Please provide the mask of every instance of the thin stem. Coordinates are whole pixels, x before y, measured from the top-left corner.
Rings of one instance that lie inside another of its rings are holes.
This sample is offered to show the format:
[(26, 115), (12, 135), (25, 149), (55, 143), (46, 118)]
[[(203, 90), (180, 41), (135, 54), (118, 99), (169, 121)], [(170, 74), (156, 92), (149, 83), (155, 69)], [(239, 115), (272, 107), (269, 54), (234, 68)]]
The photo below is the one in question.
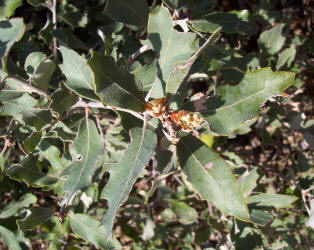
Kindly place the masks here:
[(141, 48), (131, 55), (130, 60), (130, 62), (132, 62), (140, 55), (146, 51), (150, 50), (151, 48), (148, 46), (147, 45), (143, 45)]
[(80, 100), (70, 108), (73, 109), (78, 107), (82, 107), (99, 108), (106, 109), (116, 111), (120, 111), (129, 113), (138, 118), (144, 121), (144, 117), (139, 113), (128, 109), (125, 109), (117, 107), (104, 106), (101, 102), (89, 102), (87, 103), (81, 100)]
[(104, 139), (104, 135), (100, 122), (99, 116), (98, 115), (94, 115), (95, 119), (96, 119), (96, 123), (101, 137), (102, 142), (106, 141)]
[(36, 93), (45, 97), (48, 97), (48, 93), (47, 93), (43, 90), (30, 84), (30, 83), (23, 79), (19, 77), (11, 75), (7, 75), (9, 76), (4, 77), (2, 81), (1, 80), (1, 84), (4, 84), (7, 79), (13, 79), (19, 82), (20, 86), (21, 84), (23, 88), (20, 90), (15, 90), (18, 91), (23, 92)]
[[(52, 5), (50, 9), (50, 10), (52, 13), (52, 21), (54, 30), (58, 29), (57, 28), (57, 16), (56, 12), (57, 4), (57, 0), (52, 0)], [(57, 58), (57, 41), (55, 37), (53, 39), (53, 50), (54, 58)]]

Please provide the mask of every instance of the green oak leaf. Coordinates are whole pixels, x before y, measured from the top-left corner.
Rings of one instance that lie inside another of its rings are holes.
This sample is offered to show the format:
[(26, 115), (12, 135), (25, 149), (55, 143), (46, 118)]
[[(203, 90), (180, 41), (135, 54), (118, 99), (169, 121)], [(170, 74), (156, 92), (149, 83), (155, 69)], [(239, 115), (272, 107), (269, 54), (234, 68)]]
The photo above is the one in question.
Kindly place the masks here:
[(25, 25), (22, 18), (12, 18), (11, 20), (5, 21), (0, 22), (0, 35), (1, 33), (0, 40), (0, 45), (1, 43), (0, 50), (0, 57), (2, 61), (2, 69), (5, 73), (7, 71), (6, 66), (6, 58), (11, 48), (15, 42), (20, 40), (22, 37), (25, 31)]
[(250, 33), (254, 31), (255, 27), (253, 20), (250, 20), (250, 15), (249, 11), (245, 10), (240, 11), (220, 12), (215, 12), (204, 15), (194, 20), (189, 21), (193, 29), (202, 32), (206, 32), (211, 33), (215, 31), (218, 27), (222, 26), (222, 32), (233, 34), (231, 33), (240, 33), (245, 34)]
[(78, 96), (76, 95), (71, 91), (65, 87), (64, 83), (60, 83), (60, 87), (58, 89), (54, 91), (50, 97), (51, 102), (49, 106), (49, 108), (56, 112), (60, 115), (69, 110), (71, 106), (75, 104), (78, 100)]
[(50, 123), (51, 123), (52, 119), (52, 115), (50, 110), (48, 109), (35, 109), (31, 110), (26, 110), (22, 112), (21, 111), (23, 121), (26, 125), (35, 127), (36, 130), (40, 130), (45, 126)]
[(277, 209), (283, 208), (287, 208), (291, 207), (293, 202), (294, 202), (299, 198), (297, 197), (292, 195), (274, 194), (268, 194), (264, 193), (266, 194), (259, 194), (251, 196), (247, 199), (248, 204), (258, 203), (256, 204), (259, 206), (272, 206), (276, 208)]
[(66, 193), (65, 197), (61, 203), (63, 205), (69, 203), (77, 192), (87, 189), (91, 185), (92, 177), (96, 168), (98, 167), (98, 163), (101, 158), (104, 151), (104, 146), (102, 142), (99, 134), (95, 124), (92, 120), (87, 119), (81, 122), (78, 133), (74, 141), (70, 150), (72, 158), (72, 163), (64, 170), (63, 175), (67, 175), (67, 179), (63, 189)]
[(96, 86), (96, 92), (103, 102), (107, 105), (129, 109), (136, 111), (144, 111), (144, 103), (142, 91), (142, 85), (137, 81), (133, 75), (128, 72), (124, 66), (117, 66), (113, 58), (109, 56), (105, 56), (98, 53), (94, 52), (91, 59), (87, 62), (93, 72)]
[(232, 173), (230, 166), (218, 155), (200, 141), (191, 135), (181, 138), (177, 146), (177, 151), (178, 159), (182, 169), (188, 180), (200, 195), (202, 199), (205, 199), (211, 202), (226, 215), (231, 215), (241, 220), (248, 221), (249, 219), (249, 213), (244, 199), (237, 185), (235, 178)]
[(283, 29), (285, 25), (286, 24), (278, 24), (272, 28), (261, 33), (261, 34), (258, 39), (258, 45), (262, 51), (264, 51), (271, 55), (273, 55), (280, 51), (285, 42), (285, 38), (282, 34)]
[(22, 161), (20, 163), (14, 164), (6, 170), (8, 175), (12, 178), (19, 181), (24, 181), (29, 185), (37, 187), (41, 187), (50, 186), (56, 184), (60, 181), (63, 183), (64, 179), (55, 174), (50, 168), (48, 172), (43, 172), (39, 165), (38, 158), (30, 154), (28, 157), (27, 157)]
[(31, 230), (35, 229), (38, 226), (42, 224), (52, 217), (54, 213), (53, 210), (47, 208), (41, 207), (32, 207), (30, 210), (30, 214), (25, 217), (25, 218), (21, 220), (17, 220), (17, 224), (22, 231)]
[(106, 199), (108, 202), (109, 207), (104, 217), (103, 217), (101, 225), (104, 225), (106, 230), (106, 237), (109, 237), (113, 226), (113, 222), (118, 209), (126, 200), (136, 180), (144, 168), (146, 166), (157, 143), (156, 133), (148, 129), (144, 130), (140, 128), (134, 128), (130, 130), (131, 143), (120, 162), (113, 164), (105, 164), (105, 170), (109, 171), (110, 177), (101, 194), (101, 198)]
[(168, 99), (177, 94), (178, 94), (178, 91), (181, 84), (188, 74), (192, 66), (195, 61), (199, 56), (207, 47), (208, 46), (212, 45), (219, 39), (220, 35), (221, 28), (216, 29), (213, 33), (202, 46), (197, 50), (195, 54), (187, 60), (184, 62), (176, 65), (175, 69), (170, 73), (168, 79), (166, 80), (166, 84), (165, 91)]
[(108, 0), (104, 11), (106, 15), (120, 22), (137, 26), (144, 26), (146, 27), (148, 19), (149, 9), (149, 8), (146, 1), (144, 0), (131, 0), (133, 1), (125, 0)]
[(33, 152), (40, 141), (42, 137), (42, 132), (40, 132), (34, 131), (24, 142), (22, 145), (22, 146), (27, 153), (29, 153)]
[(10, 217), (14, 215), (21, 209), (25, 207), (27, 207), (31, 204), (36, 203), (37, 199), (37, 197), (30, 193), (28, 193), (24, 195), (17, 201), (12, 201), (2, 209), (2, 211), (0, 214), (0, 219), (2, 219)]
[(184, 202), (180, 202), (175, 200), (173, 200), (170, 202), (170, 206), (172, 210), (177, 217), (181, 224), (182, 223), (184, 225), (192, 224), (192, 223), (196, 222), (198, 218), (198, 214), (196, 210), (188, 205)]
[(295, 74), (291, 72), (286, 72), (282, 71), (278, 72), (274, 72), (269, 68), (263, 68), (253, 72), (247, 71), (242, 81), (236, 86), (225, 85), (217, 88), (215, 96), (209, 98), (205, 103), (207, 110), (201, 112), (204, 118), (208, 121), (210, 129), (214, 132), (223, 135), (229, 135), (247, 121), (255, 117), (259, 114), (261, 106), (272, 96), (283, 95), (283, 91), (293, 83)]
[(158, 59), (157, 68), (158, 66), (158, 72), (152, 83), (151, 96), (152, 97), (156, 98), (164, 96), (165, 91), (164, 91), (167, 80), (171, 72), (173, 72), (180, 63), (186, 62), (198, 48), (196, 41), (196, 35), (192, 33), (179, 32), (173, 28), (171, 15), (165, 7), (160, 7), (158, 11), (154, 13), (150, 13), (148, 25), (148, 39), (142, 43), (152, 48), (156, 52)]
[(95, 85), (93, 73), (90, 68), (87, 64), (87, 60), (83, 57), (78, 54), (73, 50), (60, 45), (60, 50), (62, 54), (63, 60), (63, 64), (59, 66), (67, 79), (65, 85), (79, 95), (86, 98), (93, 100), (99, 100), (99, 97), (95, 93), (96, 87)]
[(27, 56), (24, 66), (24, 68), (26, 72), (27, 73), (34, 84), (41, 88), (46, 89), (48, 88), (50, 81), (51, 78), (55, 70), (56, 66), (54, 62), (50, 59), (44, 53), (40, 52), (33, 52)]
[(251, 209), (250, 212), (251, 222), (255, 224), (262, 225), (264, 226), (271, 221), (273, 216), (268, 212), (261, 209)]
[(257, 181), (259, 177), (259, 175), (256, 168), (254, 168), (250, 171), (246, 171), (239, 177), (238, 181), (239, 187), (243, 196), (246, 198), (251, 194), (253, 190), (257, 185)]
[(23, 3), (22, 4), (22, 0), (3, 0), (5, 1), (1, 1), (0, 12), (0, 21), (5, 20), (11, 17), (14, 13), (16, 8), (20, 7)]
[(98, 225), (101, 223), (91, 216), (84, 214), (69, 214), (70, 222), (71, 229), (72, 229), (74, 233), (78, 235), (87, 241), (88, 241), (94, 244), (97, 248), (108, 249), (120, 249), (121, 247), (119, 243), (115, 240), (113, 239), (108, 242), (107, 241), (106, 234), (106, 230)]
[(31, 5), (35, 7), (38, 7), (42, 5), (44, 6), (45, 4), (45, 0), (27, 0), (27, 2)]
[(143, 86), (143, 91), (146, 93), (150, 90), (157, 74), (157, 60), (154, 60), (144, 65), (138, 67), (134, 69), (131, 73), (140, 81)]
[(3, 240), (6, 244), (6, 245), (11, 247), (11, 249), (18, 250), (22, 250), (22, 248), (19, 244), (18, 242), (19, 242), (16, 235), (11, 231), (5, 227), (0, 225), (0, 239), (4, 239)]
[(287, 68), (291, 68), (290, 67), (295, 58), (296, 54), (296, 50), (295, 46), (291, 46), (291, 47), (284, 50), (280, 53), (276, 66), (276, 70), (278, 70), (284, 66), (287, 65)]

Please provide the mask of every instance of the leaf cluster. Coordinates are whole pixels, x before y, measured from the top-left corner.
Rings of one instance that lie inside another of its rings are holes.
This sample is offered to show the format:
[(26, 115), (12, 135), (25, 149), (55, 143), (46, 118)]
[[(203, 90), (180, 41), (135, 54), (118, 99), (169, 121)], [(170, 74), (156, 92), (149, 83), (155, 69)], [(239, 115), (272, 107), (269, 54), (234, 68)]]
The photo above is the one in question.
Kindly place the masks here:
[[(33, 249), (39, 246), (46, 249), (118, 249), (122, 248), (143, 249), (277, 249), (288, 248), (309, 249), (313, 241), (314, 216), (313, 171), (313, 118), (311, 81), (314, 72), (311, 58), (314, 52), (312, 43), (311, 8), (305, 0), (301, 6), (293, 1), (250, 1), (180, 0), (147, 1), (143, 0), (58, 1), (54, 0), (4, 0), (0, 5), (0, 136), (0, 195), (0, 248), (21, 249)], [(171, 124), (171, 118), (163, 114), (155, 117), (145, 110), (146, 102), (166, 97), (165, 110), (170, 114), (183, 110), (199, 116), (203, 121), (200, 127), (188, 133), (173, 125), (174, 131), (164, 125)]]

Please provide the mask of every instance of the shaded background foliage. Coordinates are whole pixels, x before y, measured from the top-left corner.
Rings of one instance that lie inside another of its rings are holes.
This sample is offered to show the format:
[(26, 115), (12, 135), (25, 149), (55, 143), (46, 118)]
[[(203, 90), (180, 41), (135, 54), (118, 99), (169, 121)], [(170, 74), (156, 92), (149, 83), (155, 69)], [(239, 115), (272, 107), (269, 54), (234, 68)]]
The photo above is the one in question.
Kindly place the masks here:
[[(194, 1), (166, 0), (162, 3), (169, 8), (177, 21), (188, 18), (188, 27), (202, 38), (222, 26), (222, 37), (213, 45), (208, 47), (194, 63), (184, 89), (179, 89), (178, 93), (187, 93), (176, 103), (182, 103), (187, 110), (190, 98), (196, 93), (211, 94), (220, 86), (235, 85), (241, 81), (247, 69), (253, 70), (263, 67), (296, 72), (296, 81), (286, 92), (288, 96), (272, 98), (264, 105), (261, 114), (228, 136), (201, 135), (202, 140), (211, 148), (216, 150), (228, 163), (237, 177), (240, 189), (247, 201), (253, 224), (226, 217), (210, 203), (202, 200), (178, 169), (176, 160), (172, 160), (170, 151), (164, 151), (151, 159), (146, 170), (142, 171), (131, 192), (127, 201), (119, 210), (113, 230), (115, 236), (123, 247), (138, 249), (187, 249), (214, 248), (257, 249), (262, 248), (277, 249), (288, 248), (309, 249), (313, 244), (313, 230), (309, 218), (314, 208), (310, 211), (310, 201), (313, 197), (313, 94), (313, 8), (310, 1), (240, 1), (218, 1), (210, 0)], [(151, 80), (142, 77), (142, 71), (149, 72), (156, 68), (154, 61), (156, 55), (149, 49), (135, 59), (130, 57), (142, 47), (141, 41), (149, 37), (146, 28), (149, 16), (148, 10), (160, 5), (162, 1), (134, 1), (137, 13), (130, 14), (121, 7), (126, 1), (107, 1), (57, 1), (56, 12), (52, 2), (39, 0), (1, 0), (0, 5), (0, 17), (2, 21), (11, 18), (19, 23), (18, 29), (25, 34), (7, 51), (2, 45), (7, 41), (0, 37), (2, 78), (6, 72), (20, 78), (7, 80), (13, 89), (2, 86), (0, 126), (1, 134), (1, 206), (0, 221), (1, 249), (9, 246), (14, 249), (104, 248), (108, 247), (102, 237), (107, 232), (98, 225), (109, 204), (100, 198), (109, 195), (101, 192), (110, 177), (100, 170), (101, 163), (114, 163), (120, 161), (130, 144), (129, 129), (137, 126), (138, 122), (127, 113), (91, 108), (91, 123), (80, 127), (94, 133), (97, 128), (104, 132), (94, 141), (106, 144), (103, 158), (91, 157), (95, 173), (90, 180), (77, 184), (88, 187), (83, 194), (75, 198), (68, 216), (61, 213), (59, 203), (65, 179), (62, 174), (67, 166), (71, 170), (71, 156), (80, 158), (76, 153), (75, 136), (77, 141), (89, 139), (77, 137), (80, 122), (85, 119), (85, 109), (81, 107), (73, 108), (79, 97), (67, 88), (71, 79), (64, 84), (66, 71), (75, 72), (76, 67), (65, 69), (67, 60), (74, 52), (92, 59), (90, 64), (107, 59), (98, 57), (91, 50), (113, 57), (119, 66), (124, 66), (143, 82), (145, 92), (150, 88), (144, 84)], [(24, 78), (51, 94), (49, 105), (36, 94), (25, 98), (13, 90), (25, 87), (19, 80)], [(172, 174), (158, 179), (169, 161), (174, 166)], [(300, 198), (295, 202), (277, 197), (275, 193), (294, 195)], [(258, 203), (249, 195), (264, 193), (275, 195), (271, 199), (260, 197)], [(20, 113), (17, 106), (30, 108), (29, 112)], [(98, 99), (92, 90), (86, 97)], [(180, 24), (175, 27), (181, 32), (186, 27)], [(124, 75), (117, 68), (111, 67), (117, 74)], [(14, 100), (11, 106), (5, 105), (8, 100)], [(55, 42), (62, 47), (56, 51)], [(54, 24), (54, 12), (58, 19)], [(25, 26), (19, 21), (22, 17)], [(96, 155), (103, 154), (101, 150)]]

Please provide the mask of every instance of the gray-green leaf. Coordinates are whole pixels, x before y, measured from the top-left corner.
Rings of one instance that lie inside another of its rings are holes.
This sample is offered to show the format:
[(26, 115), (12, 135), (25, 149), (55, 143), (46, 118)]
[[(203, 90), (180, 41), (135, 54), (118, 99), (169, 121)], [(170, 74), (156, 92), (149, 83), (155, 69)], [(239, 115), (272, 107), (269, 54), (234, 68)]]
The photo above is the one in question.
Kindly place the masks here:
[(14, 215), (18, 211), (22, 208), (27, 207), (31, 204), (35, 203), (37, 200), (36, 196), (30, 193), (28, 193), (24, 195), (17, 201), (12, 201), (6, 206), (5, 206), (0, 214), (0, 219), (2, 219), (10, 217)]
[(101, 194), (101, 198), (107, 199), (109, 207), (103, 219), (101, 224), (105, 226), (106, 230), (106, 237), (109, 237), (112, 229), (114, 219), (118, 209), (126, 200), (132, 188), (134, 183), (148, 162), (155, 147), (157, 142), (156, 135), (153, 131), (147, 129), (144, 131), (140, 128), (134, 128), (130, 130), (131, 142), (121, 161), (115, 164), (109, 164), (105, 165), (105, 169), (110, 172), (110, 177)]
[(22, 0), (4, 0), (6, 1), (1, 1), (0, 14), (0, 21), (5, 20), (11, 17), (14, 13), (16, 8), (17, 8), (22, 5)]
[(258, 42), (259, 48), (263, 51), (267, 52), (268, 54), (273, 55), (280, 51), (285, 42), (285, 38), (282, 34), (283, 29), (285, 25), (286, 24), (278, 24), (272, 28), (261, 33), (260, 38), (259, 36)]
[(60, 67), (65, 76), (66, 76), (67, 80), (65, 84), (68, 88), (72, 90), (81, 96), (93, 100), (99, 100), (98, 96), (95, 93), (96, 87), (94, 81), (94, 77), (92, 72), (90, 68), (87, 64), (87, 60), (83, 57), (79, 55), (73, 50), (60, 45), (60, 50), (62, 54), (63, 59), (63, 63)]
[(31, 230), (35, 229), (38, 226), (42, 224), (50, 218), (54, 214), (53, 210), (47, 208), (41, 207), (32, 207), (30, 210), (31, 214), (22, 220), (17, 220), (17, 223), (19, 227), (22, 231)]
[(63, 201), (62, 200), (62, 205), (68, 203), (74, 196), (76, 192), (85, 190), (91, 185), (92, 177), (96, 168), (98, 167), (98, 163), (104, 151), (104, 146), (102, 142), (99, 134), (95, 124), (93, 121), (88, 119), (83, 121), (80, 125), (79, 130), (77, 136), (74, 141), (70, 150), (72, 161), (71, 165), (66, 168), (63, 175), (67, 175), (67, 180), (65, 184), (63, 190), (67, 193)]
[(99, 247), (103, 249), (112, 249), (114, 246), (114, 249), (120, 249), (120, 248), (117, 242), (113, 240), (107, 243), (106, 232), (105, 228), (99, 226), (100, 222), (88, 215), (82, 214), (69, 214), (70, 222), (71, 229), (78, 235), (84, 239), (94, 244), (97, 248)]
[(235, 179), (231, 171), (231, 169), (223, 159), (200, 141), (191, 135), (181, 138), (177, 146), (177, 152), (179, 161), (184, 173), (187, 177), (187, 179), (193, 186), (203, 199), (209, 200), (211, 202), (226, 215), (232, 215), (241, 220), (248, 221), (249, 219), (249, 215), (246, 203), (240, 192)]
[(258, 206), (272, 206), (278, 209), (281, 208), (287, 208), (291, 207), (293, 202), (294, 202), (299, 198), (297, 197), (292, 195), (274, 194), (257, 194), (259, 195), (254, 195), (249, 197), (247, 200), (247, 202), (248, 204), (257, 203)]
[(144, 111), (144, 103), (142, 89), (142, 85), (137, 81), (136, 81), (134, 76), (128, 72), (124, 66), (118, 67), (115, 63), (114, 59), (109, 56), (104, 56), (96, 52), (94, 52), (92, 58), (88, 62), (88, 64), (92, 70), (94, 77), (96, 86), (96, 90), (97, 94), (105, 104), (112, 106), (135, 110), (136, 111)]
[(196, 51), (198, 47), (195, 42), (196, 36), (192, 33), (179, 32), (172, 27), (172, 20), (169, 11), (164, 7), (160, 7), (157, 13), (150, 13), (148, 28), (148, 39), (143, 43), (152, 48), (157, 53), (158, 59), (158, 64), (157, 66), (159, 70), (153, 82), (152, 81), (153, 86), (151, 90), (151, 97), (155, 97), (155, 98), (164, 96), (164, 91), (165, 85), (170, 74), (174, 70), (176, 66), (190, 58), (192, 54)]
[(54, 72), (56, 67), (55, 63), (44, 54), (45, 53), (39, 52), (33, 52), (27, 56), (24, 67), (31, 80), (35, 83), (34, 84), (44, 89), (47, 89), (49, 85), (50, 81), (51, 78)]
[(241, 82), (235, 86), (225, 85), (217, 88), (216, 95), (208, 99), (206, 102), (207, 111), (200, 111), (203, 116), (209, 123), (210, 130), (222, 135), (228, 135), (246, 121), (255, 117), (259, 114), (261, 106), (272, 96), (283, 95), (283, 91), (293, 83), (295, 74), (291, 72), (283, 72), (285, 71), (274, 72), (269, 68), (264, 68), (251, 72), (247, 72)]
[(0, 225), (0, 237), (6, 244), (6, 245), (12, 249), (17, 250), (22, 250), (22, 249), (18, 243), (18, 240), (14, 233), (6, 228)]
[(286, 65), (287, 68), (289, 68), (294, 60), (295, 59), (296, 51), (295, 47), (293, 46), (291, 47), (286, 49), (281, 52), (278, 59), (276, 66), (276, 70), (278, 70), (284, 66)]
[(25, 26), (22, 18), (12, 18), (11, 20), (5, 21), (0, 22), (0, 35), (1, 33), (0, 40), (0, 45), (1, 43), (0, 50), (0, 58), (4, 57), (8, 54), (10, 49), (15, 42), (21, 39), (23, 35), (25, 30)]
[(40, 186), (48, 186), (54, 184), (59, 181), (63, 181), (63, 179), (58, 176), (53, 174), (53, 171), (48, 171), (48, 173), (46, 173), (40, 170), (38, 164), (38, 159), (32, 155), (31, 154), (19, 163), (13, 165), (9, 168), (7, 170), (8, 175), (12, 178), (20, 181), (23, 180), (29, 185)]

